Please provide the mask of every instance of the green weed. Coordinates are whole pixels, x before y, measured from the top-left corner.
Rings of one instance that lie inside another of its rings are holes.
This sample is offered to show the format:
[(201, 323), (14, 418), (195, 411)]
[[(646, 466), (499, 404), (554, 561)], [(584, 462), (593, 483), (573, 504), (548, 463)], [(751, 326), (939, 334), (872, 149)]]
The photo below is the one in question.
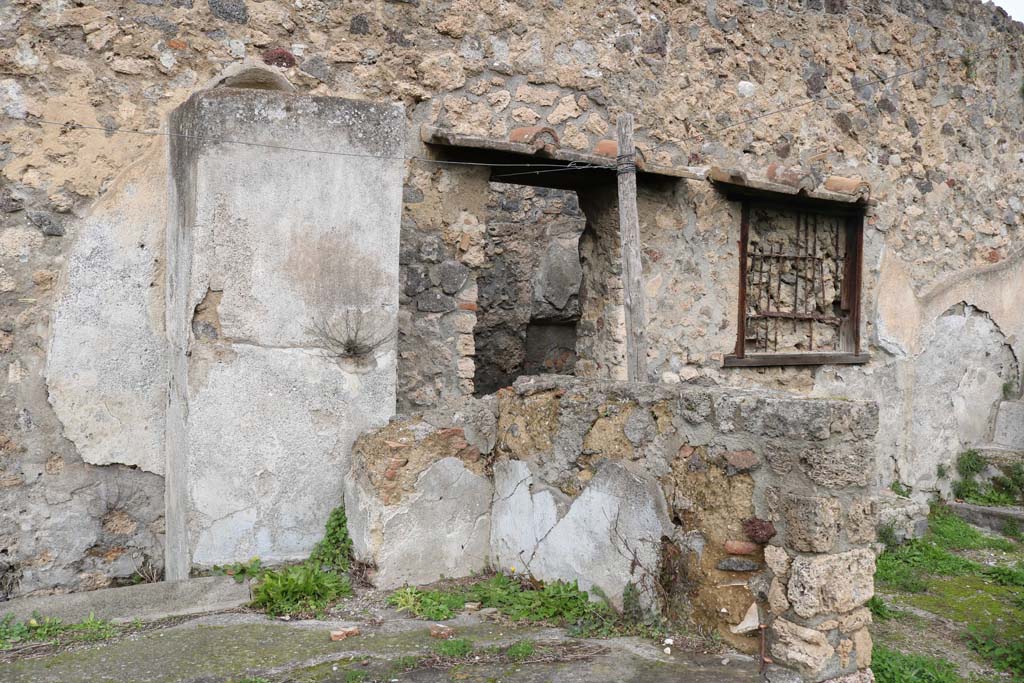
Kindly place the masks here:
[(260, 558), (254, 557), (246, 563), (237, 562), (229, 565), (213, 565), (212, 572), (216, 575), (225, 575), (233, 577), (238, 584), (247, 579), (258, 579), (266, 569), (262, 568)]
[(31, 642), (95, 642), (109, 639), (118, 634), (119, 629), (108, 621), (95, 618), (92, 614), (80, 623), (64, 624), (61, 620), (33, 614), (31, 618), (20, 623), (16, 622), (12, 613), (0, 619), (0, 651), (12, 649), (20, 643)]
[(406, 587), (394, 592), (388, 597), (387, 602), (401, 611), (409, 613), (417, 617), (434, 621), (441, 621), (453, 618), (455, 614), (463, 609), (467, 600), (466, 596), (461, 593), (452, 593), (441, 591), (425, 591), (412, 587)]
[(268, 614), (275, 616), (279, 615), (322, 611), (331, 601), (351, 593), (351, 588), (347, 578), (332, 572), (326, 572), (308, 563), (279, 570), (266, 570), (255, 587), (253, 604), (264, 608)]
[(918, 655), (905, 654), (882, 645), (876, 644), (873, 649), (872, 660), (872, 667), (877, 683), (960, 683), (961, 680), (954, 666), (946, 660)]
[(1016, 567), (996, 566), (986, 567), (982, 568), (982, 574), (991, 579), (998, 585), (1012, 587), (1024, 587), (1024, 563), (1017, 563)]
[[(406, 587), (391, 594), (387, 600), (390, 605), (418, 617), (435, 621), (449, 619), (465, 607), (466, 602), (478, 602), (482, 607), (498, 609), (501, 613), (515, 621), (544, 622), (569, 627), (572, 634), (578, 636), (598, 637), (616, 635), (653, 635), (662, 631), (661, 617), (652, 613), (641, 614), (638, 596), (631, 596), (629, 586), (624, 594), (624, 613), (620, 614), (611, 608), (606, 601), (596, 602), (574, 582), (570, 583), (558, 581), (542, 584), (535, 582), (526, 587), (517, 579), (499, 574), (477, 584), (447, 591), (427, 591), (412, 587)], [(634, 601), (637, 605), (636, 609), (630, 607)]]
[(345, 674), (345, 683), (361, 683), (367, 680), (368, 676), (367, 672), (359, 670), (348, 670)]
[(231, 575), (239, 581), (246, 577), (255, 578), (253, 605), (264, 608), (269, 615), (297, 614), (312, 612), (319, 613), (336, 599), (351, 594), (350, 581), (345, 574), (351, 565), (351, 540), (348, 535), (344, 508), (340, 506), (329, 515), (324, 538), (316, 545), (312, 554), (303, 564), (275, 570), (262, 568), (258, 558), (254, 558), (246, 565), (235, 564), (220, 570)]
[(953, 550), (978, 549), (992, 549), (1010, 552), (1015, 550), (1016, 544), (1009, 540), (985, 535), (951, 512), (947, 508), (939, 506), (933, 506), (929, 522), (929, 533), (935, 542), (942, 547)]
[(1015, 680), (1021, 680), (1024, 675), (1024, 640), (1019, 637), (1007, 636), (1005, 630), (1001, 630), (994, 626), (987, 625), (971, 628), (967, 635), (968, 645), (997, 668), (1013, 675)]
[(351, 566), (352, 550), (352, 542), (347, 530), (347, 519), (344, 507), (340, 506), (332, 510), (326, 525), (325, 536), (315, 547), (308, 561), (324, 570), (332, 570), (338, 573), (347, 572)]
[(515, 643), (508, 647), (505, 653), (506, 657), (511, 660), (517, 662), (522, 661), (532, 656), (535, 652), (535, 646), (531, 641), (523, 640)]
[(898, 545), (896, 538), (894, 526), (890, 523), (882, 526), (877, 529), (877, 535), (878, 541), (885, 545), (887, 549)]
[(908, 498), (911, 494), (911, 490), (898, 481), (893, 481), (889, 488), (896, 494), (901, 497)]
[(1016, 581), (1016, 570), (983, 566), (950, 552), (952, 550), (979, 549), (993, 549), (1011, 552), (1018, 546), (1010, 540), (986, 536), (975, 529), (943, 507), (935, 506), (932, 511), (929, 523), (929, 532), (923, 539), (916, 539), (897, 547), (889, 547), (878, 559), (876, 569), (876, 579), (879, 583), (904, 592), (915, 593), (923, 592), (927, 588), (926, 575), (953, 576), (976, 574), (989, 576), (997, 581)]
[(956, 465), (957, 470), (961, 477), (972, 477), (983, 472), (987, 465), (985, 461), (976, 450), (972, 449), (962, 452), (958, 457)]
[(434, 646), (435, 651), (441, 656), (457, 658), (462, 658), (468, 656), (473, 650), (473, 645), (470, 640), (463, 638), (458, 638), (441, 641)]
[(876, 595), (869, 599), (866, 604), (876, 621), (887, 621), (896, 617), (897, 613), (886, 604), (882, 598)]

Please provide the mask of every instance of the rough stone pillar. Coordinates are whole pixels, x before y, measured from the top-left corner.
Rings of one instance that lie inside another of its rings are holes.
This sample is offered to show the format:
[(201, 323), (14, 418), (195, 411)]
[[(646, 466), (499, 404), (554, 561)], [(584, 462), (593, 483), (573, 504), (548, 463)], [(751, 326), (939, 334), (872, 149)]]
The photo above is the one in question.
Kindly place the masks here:
[(399, 410), (436, 405), (440, 401), (472, 394), (474, 390), (475, 358), (473, 335), (477, 320), (478, 289), (475, 274), (486, 261), (487, 200), (490, 169), (477, 166), (440, 166), (432, 164), (415, 163), (410, 165), (405, 192), (401, 247), (401, 276), (399, 350)]
[(182, 578), (192, 566), (207, 566), (258, 557), (270, 562), (304, 558), (320, 535), (329, 510), (340, 504), (352, 440), (364, 429), (384, 423), (394, 410), (396, 377), (394, 343), (397, 323), (399, 230), (403, 166), (401, 148), (404, 114), (400, 106), (254, 90), (225, 88), (198, 93), (171, 117), (172, 214), (168, 227), (166, 320), (171, 372), (166, 441), (168, 578)]

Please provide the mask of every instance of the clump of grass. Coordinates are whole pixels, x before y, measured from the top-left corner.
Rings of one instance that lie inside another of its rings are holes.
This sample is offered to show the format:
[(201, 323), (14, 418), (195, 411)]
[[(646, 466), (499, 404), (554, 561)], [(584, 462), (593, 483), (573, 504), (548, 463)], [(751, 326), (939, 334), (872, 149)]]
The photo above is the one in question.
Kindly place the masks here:
[(265, 609), (267, 613), (274, 616), (278, 615), (322, 612), (333, 600), (352, 593), (348, 579), (333, 572), (324, 571), (309, 563), (266, 571), (253, 590), (253, 604)]
[(872, 658), (872, 667), (877, 683), (962, 683), (953, 664), (942, 659), (918, 655), (905, 654), (882, 645), (876, 644), (873, 649)]
[(77, 642), (95, 642), (109, 639), (118, 633), (119, 629), (108, 621), (95, 618), (92, 614), (81, 622), (65, 624), (60, 619), (45, 617), (35, 614), (29, 619), (22, 622), (15, 621), (13, 614), (8, 614), (0, 620), (0, 651), (11, 649), (22, 643), (31, 642), (56, 642), (60, 641)]
[(1011, 552), (1017, 547), (1015, 543), (1006, 539), (988, 536), (980, 532), (943, 506), (933, 506), (929, 522), (929, 535), (939, 546), (953, 550), (980, 549), (992, 549)]
[(877, 535), (878, 541), (885, 545), (888, 548), (892, 548), (898, 545), (893, 524), (889, 523), (882, 526), (877, 529)]
[(461, 638), (440, 641), (434, 647), (435, 651), (440, 655), (446, 657), (459, 658), (463, 658), (469, 655), (473, 650), (473, 644), (469, 639)]
[(897, 495), (901, 497), (909, 498), (911, 494), (911, 490), (900, 482), (898, 481), (893, 481), (890, 486), (890, 490)]
[(1014, 680), (1024, 680), (1024, 639), (1007, 635), (1005, 631), (991, 625), (971, 627), (967, 635), (968, 645), (997, 668), (1012, 675)]
[(981, 473), (986, 468), (987, 464), (977, 451), (973, 449), (969, 449), (958, 456), (956, 467), (960, 476), (966, 478), (975, 476)]
[(434, 621), (441, 621), (453, 618), (456, 613), (464, 608), (468, 598), (463, 594), (440, 591), (426, 591), (413, 587), (405, 587), (392, 593), (387, 599), (387, 603), (401, 611), (409, 613), (417, 617)]
[(574, 635), (598, 637), (623, 634), (650, 635), (660, 630), (660, 619), (654, 614), (641, 614), (637, 589), (628, 587), (624, 594), (624, 609), (621, 615), (605, 601), (592, 601), (586, 591), (580, 590), (576, 582), (569, 583), (560, 581), (544, 583), (527, 578), (521, 579), (499, 574), (477, 584), (453, 590), (423, 590), (413, 587), (405, 587), (388, 596), (388, 603), (400, 610), (421, 618), (437, 621), (449, 619), (465, 607), (466, 602), (478, 602), (482, 607), (498, 609), (501, 613), (515, 621), (542, 622), (569, 627)]
[(330, 514), (324, 538), (318, 543), (310, 557), (303, 564), (275, 570), (262, 568), (255, 557), (248, 565), (232, 566), (236, 577), (249, 575), (256, 578), (253, 605), (264, 608), (268, 614), (275, 616), (289, 614), (320, 613), (332, 602), (351, 593), (351, 584), (346, 573), (351, 565), (351, 553), (352, 543), (347, 531), (347, 523), (344, 507), (338, 507)]
[(896, 617), (897, 613), (888, 606), (881, 597), (875, 595), (867, 601), (866, 605), (872, 614), (873, 618), (877, 621), (887, 621)]
[(986, 469), (987, 463), (975, 449), (962, 452), (957, 461), (957, 470), (962, 478), (953, 485), (953, 493), (956, 498), (975, 504), (989, 506), (1009, 506), (1017, 504), (1024, 504), (1024, 465), (1017, 463), (1006, 468), (1002, 475), (994, 477), (990, 484), (981, 484), (974, 478)]
[(1024, 563), (1018, 562), (1015, 567), (998, 566), (984, 567), (982, 573), (999, 585), (1013, 587), (1020, 587), (1024, 588)]
[(525, 640), (520, 640), (508, 647), (505, 654), (508, 659), (512, 661), (519, 662), (529, 658), (535, 653), (535, 646), (531, 641)]
[(332, 570), (338, 573), (346, 572), (350, 569), (352, 554), (352, 541), (347, 530), (347, 516), (343, 506), (339, 506), (332, 511), (326, 525), (325, 536), (315, 547), (308, 561), (324, 570)]

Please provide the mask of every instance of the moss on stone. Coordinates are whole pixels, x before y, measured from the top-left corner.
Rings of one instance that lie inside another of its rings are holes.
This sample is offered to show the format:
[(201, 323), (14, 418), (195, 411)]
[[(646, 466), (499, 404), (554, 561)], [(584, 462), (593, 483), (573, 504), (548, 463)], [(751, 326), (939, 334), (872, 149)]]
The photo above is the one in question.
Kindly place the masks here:
[(1010, 632), (1019, 633), (1024, 638), (1024, 609), (1014, 603), (1014, 597), (1020, 594), (1020, 588), (999, 586), (981, 576), (968, 575), (931, 579), (925, 593), (900, 596), (900, 600), (908, 604), (965, 624), (1000, 624)]

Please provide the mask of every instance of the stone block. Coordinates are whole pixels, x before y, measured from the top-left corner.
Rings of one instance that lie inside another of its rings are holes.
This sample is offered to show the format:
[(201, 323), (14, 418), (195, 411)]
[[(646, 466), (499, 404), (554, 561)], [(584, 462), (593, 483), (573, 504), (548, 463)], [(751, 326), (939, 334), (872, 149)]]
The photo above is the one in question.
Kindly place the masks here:
[(778, 661), (798, 668), (812, 675), (816, 674), (823, 670), (835, 654), (835, 650), (824, 634), (817, 630), (801, 626), (783, 618), (776, 618), (771, 627), (772, 634), (771, 654)]
[(825, 614), (842, 614), (858, 608), (874, 595), (875, 554), (869, 549), (857, 549), (843, 553), (813, 557), (799, 557), (794, 560), (791, 569), (787, 595), (795, 613), (804, 618)]
[(1006, 449), (1019, 450), (1024, 450), (1024, 401), (1002, 401), (999, 406), (996, 418), (993, 441), (996, 445)]
[(821, 497), (803, 497), (790, 495), (784, 499), (784, 511), (786, 523), (786, 546), (801, 552), (829, 552), (834, 546), (839, 536), (841, 513), (840, 503), (836, 499)]
[(768, 602), (770, 611), (777, 616), (783, 614), (790, 609), (790, 604), (786, 595), (786, 589), (785, 584), (777, 577), (772, 580), (768, 593)]
[(764, 557), (769, 568), (776, 576), (783, 577), (789, 576), (788, 575), (791, 564), (791, 559), (786, 551), (780, 546), (769, 545), (764, 548)]
[[(166, 250), (167, 292), (163, 300), (171, 375), (164, 444), (168, 469), (168, 572), (187, 573), (190, 564), (204, 566), (242, 561), (256, 555), (269, 562), (306, 558), (319, 537), (330, 511), (339, 504), (353, 440), (363, 430), (386, 423), (395, 407), (396, 384), (394, 331), (397, 323), (399, 239), (404, 168), (399, 156), (405, 119), (402, 106), (227, 86), (198, 92), (170, 116), (170, 154), (173, 195)], [(202, 307), (211, 327), (220, 331), (217, 340), (196, 339), (190, 324), (198, 305), (217, 299), (217, 304)], [(237, 18), (245, 14), (242, 0), (220, 1), (220, 6)], [(225, 138), (245, 139), (281, 148), (221, 144)], [(294, 148), (330, 148), (339, 154), (309, 155)], [(253, 66), (248, 70), (274, 75), (272, 68)]]
[(145, 621), (238, 608), (251, 601), (248, 583), (238, 583), (231, 577), (214, 576), (170, 582), (166, 581), (67, 594), (58, 594), (18, 598), (3, 603), (3, 614), (13, 614), (15, 621), (24, 621), (37, 614), (71, 623), (91, 617), (118, 622), (127, 622), (137, 619)]
[(582, 589), (598, 588), (616, 605), (621, 607), (624, 589), (631, 583), (639, 589), (641, 601), (651, 607), (657, 603), (655, 587), (661, 554), (660, 538), (672, 532), (665, 500), (658, 483), (648, 476), (636, 475), (614, 461), (600, 467), (579, 495), (571, 500), (555, 488), (538, 479), (523, 461), (509, 461), (495, 464), (495, 496), (491, 532), (492, 564), (504, 570), (512, 567), (543, 580), (577, 580)]
[(875, 539), (877, 534), (878, 518), (877, 506), (872, 498), (860, 498), (852, 501), (847, 508), (845, 528), (848, 542), (856, 544), (872, 543)]
[(827, 446), (817, 446), (804, 449), (798, 453), (797, 460), (810, 479), (820, 486), (832, 489), (840, 489), (848, 487), (866, 487), (874, 467), (874, 459), (875, 449), (872, 441), (857, 441), (852, 443), (843, 442)]
[(490, 511), (493, 487), (486, 477), (473, 472), (457, 457), (445, 457), (428, 466), (416, 480), (413, 491), (390, 505), (385, 504), (366, 475), (355, 471), (345, 484), (345, 502), (355, 558), (378, 567), (369, 579), (378, 588), (386, 589), (431, 583), (444, 577), (457, 578), (481, 572), (488, 566), (491, 518)]

